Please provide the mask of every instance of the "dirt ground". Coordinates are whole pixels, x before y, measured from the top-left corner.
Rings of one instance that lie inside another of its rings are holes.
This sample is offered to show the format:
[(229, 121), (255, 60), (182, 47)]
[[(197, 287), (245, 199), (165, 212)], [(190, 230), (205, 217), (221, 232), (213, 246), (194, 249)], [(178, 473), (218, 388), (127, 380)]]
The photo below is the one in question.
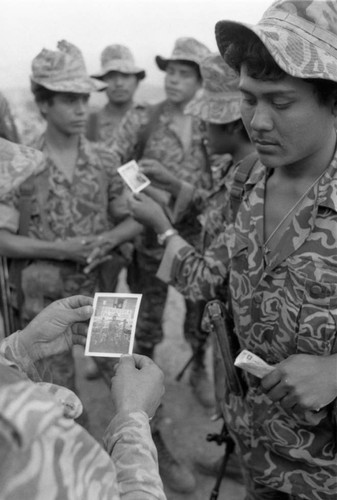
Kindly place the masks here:
[[(200, 474), (194, 464), (194, 459), (200, 457), (211, 460), (223, 454), (223, 448), (212, 442), (206, 442), (207, 433), (218, 433), (221, 429), (221, 422), (212, 422), (210, 418), (213, 411), (204, 409), (195, 398), (188, 383), (188, 372), (179, 383), (175, 379), (177, 374), (190, 356), (190, 348), (184, 340), (182, 334), (182, 328), (184, 313), (184, 306), (182, 298), (174, 289), (170, 289), (164, 317), (164, 323), (165, 341), (156, 349), (155, 360), (165, 374), (166, 392), (164, 398), (164, 417), (161, 429), (167, 445), (175, 453), (173, 454), (193, 471), (197, 482), (196, 490), (189, 494), (180, 494), (173, 491), (164, 483), (167, 500), (209, 500), (215, 484), (215, 478)], [(83, 375), (83, 353), (77, 352), (78, 372), (78, 383), (82, 400), (89, 413), (91, 433), (100, 440), (109, 422), (112, 410), (108, 388), (102, 379), (87, 381)], [(235, 481), (224, 478), (221, 484), (218, 500), (244, 500), (244, 488)], [(207, 367), (211, 376), (211, 353), (208, 353)], [(120, 291), (127, 291), (121, 279), (120, 284)]]

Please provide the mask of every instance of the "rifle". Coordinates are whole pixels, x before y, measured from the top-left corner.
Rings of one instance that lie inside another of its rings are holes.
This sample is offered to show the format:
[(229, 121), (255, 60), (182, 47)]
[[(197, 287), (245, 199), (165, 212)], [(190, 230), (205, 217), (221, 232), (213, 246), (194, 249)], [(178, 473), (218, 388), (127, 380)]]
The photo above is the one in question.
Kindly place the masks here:
[(3, 317), (5, 338), (15, 331), (15, 325), (14, 314), (13, 309), (11, 303), (11, 298), (9, 282), (8, 263), (6, 257), (1, 256), (0, 259), (0, 309)]

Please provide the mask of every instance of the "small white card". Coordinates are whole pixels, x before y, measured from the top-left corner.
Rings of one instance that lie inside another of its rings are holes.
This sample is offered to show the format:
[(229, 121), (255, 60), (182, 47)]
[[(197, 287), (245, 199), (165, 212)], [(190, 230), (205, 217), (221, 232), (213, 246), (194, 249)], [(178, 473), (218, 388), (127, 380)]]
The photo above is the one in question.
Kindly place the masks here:
[(275, 369), (274, 366), (267, 364), (263, 359), (247, 350), (243, 350), (235, 359), (234, 365), (243, 369), (259, 378), (263, 378), (264, 376), (268, 374)]
[(138, 294), (110, 293), (96, 293), (94, 297), (94, 301), (93, 305), (94, 311), (90, 321), (87, 337), (85, 351), (85, 355), (89, 356), (112, 357), (119, 357), (123, 354), (132, 354), (133, 350), (137, 319), (142, 295)]
[(140, 173), (139, 167), (136, 161), (134, 160), (129, 162), (116, 169), (125, 182), (133, 192), (138, 193), (150, 184), (150, 180), (141, 172)]

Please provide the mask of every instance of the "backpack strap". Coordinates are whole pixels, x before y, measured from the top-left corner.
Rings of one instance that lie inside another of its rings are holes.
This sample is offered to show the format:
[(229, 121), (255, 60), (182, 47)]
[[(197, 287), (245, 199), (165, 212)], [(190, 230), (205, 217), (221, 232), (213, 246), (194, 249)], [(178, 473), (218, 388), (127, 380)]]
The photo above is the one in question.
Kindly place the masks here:
[(162, 101), (162, 102), (149, 106), (149, 119), (147, 123), (142, 127), (141, 127), (138, 135), (138, 139), (134, 154), (134, 158), (137, 162), (143, 157), (144, 151), (148, 140), (151, 134), (154, 130), (159, 120), (159, 118), (163, 110), (166, 101)]
[(238, 165), (235, 172), (233, 182), (230, 193), (230, 201), (232, 220), (234, 221), (243, 198), (245, 184), (254, 166), (258, 160), (258, 156), (256, 152), (249, 155), (242, 160)]
[(19, 224), (18, 235), (28, 236), (29, 224), (31, 215), (32, 207), (32, 197), (34, 193), (35, 189), (35, 175), (32, 175), (20, 186), (19, 195), (18, 212), (19, 210)]

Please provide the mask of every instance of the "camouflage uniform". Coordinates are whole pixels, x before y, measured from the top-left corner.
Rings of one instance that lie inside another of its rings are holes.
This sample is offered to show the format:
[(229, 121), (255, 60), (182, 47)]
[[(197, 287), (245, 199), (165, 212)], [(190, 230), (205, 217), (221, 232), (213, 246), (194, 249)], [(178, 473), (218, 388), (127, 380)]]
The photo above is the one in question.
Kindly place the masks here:
[[(337, 193), (337, 151), (323, 173), (300, 201), (282, 237), (282, 243), (267, 253), (264, 249), (264, 225), (266, 182), (270, 172), (260, 161), (256, 163), (246, 182), (242, 201), (235, 220), (210, 246), (205, 256), (200, 255), (177, 235), (169, 240), (158, 275), (191, 298), (208, 300), (218, 296), (228, 278), (236, 333), (241, 349), (249, 349), (274, 366), (293, 355), (306, 354), (321, 357), (329, 357), (336, 354), (337, 336)], [(258, 379), (244, 372), (247, 390), (243, 397), (226, 391), (223, 408), (226, 424), (236, 442), (244, 461), (247, 475), (248, 498), (330, 500), (336, 497), (337, 486), (336, 399), (315, 412), (309, 411), (302, 413), (286, 411), (279, 401), (273, 401), (265, 394)], [(280, 0), (269, 8), (257, 26), (249, 27), (230, 21), (222, 21), (216, 26), (217, 41), (222, 54), (231, 43), (244, 44), (252, 30), (258, 36), (281, 68), (290, 75), (301, 78), (320, 78), (337, 82), (337, 9), (334, 2)]]
[(14, 333), (0, 344), (0, 377), (1, 381), (0, 398), (0, 431), (1, 439), (0, 456), (1, 496), (3, 500), (26, 498), (40, 500), (48, 499), (79, 500), (118, 500), (122, 498), (151, 498), (161, 500), (166, 498), (158, 472), (158, 465), (155, 447), (151, 438), (147, 415), (141, 411), (127, 414), (119, 413), (111, 421), (104, 435), (104, 449), (82, 427), (74, 423), (73, 419), (81, 407), (78, 398), (68, 390), (49, 384), (41, 383), (37, 369), (19, 343), (18, 335)]
[[(195, 119), (193, 123), (191, 146), (188, 151), (185, 151), (172, 123), (171, 106), (170, 102), (165, 102), (157, 125), (151, 134), (145, 146), (143, 158), (155, 159), (175, 174), (181, 179), (200, 187), (210, 188), (210, 173), (208, 169), (203, 142), (204, 136), (200, 129), (200, 121)], [(155, 235), (147, 229), (137, 243), (137, 275), (130, 283), (133, 292), (143, 292), (143, 297), (137, 327), (136, 342), (145, 347), (151, 347), (160, 342), (163, 336), (161, 321), (167, 294), (167, 286), (154, 277), (163, 252), (162, 248), (158, 245)], [(128, 112), (119, 129), (113, 149), (119, 156), (122, 162), (130, 160), (134, 155), (140, 131), (149, 122), (150, 109), (148, 107), (139, 109), (133, 109)], [(176, 227), (191, 243), (197, 244), (200, 236), (200, 225), (197, 220), (191, 218), (180, 221)], [(185, 325), (185, 333), (190, 329), (190, 325)], [(190, 316), (195, 318), (195, 310)], [(197, 326), (193, 324), (192, 329)]]
[[(119, 222), (128, 215), (122, 182), (115, 168), (117, 158), (110, 151), (100, 146), (92, 144), (81, 136), (78, 155), (72, 184), (47, 155), (44, 159), (43, 171), (34, 178), (34, 190), (31, 202), (31, 213), (28, 232), (28, 237), (50, 241), (77, 236), (88, 236), (97, 235), (112, 228), (114, 223)], [(23, 323), (26, 323), (51, 302), (56, 299), (76, 294), (93, 295), (98, 285), (99, 273), (97, 269), (88, 274), (83, 274), (83, 266), (71, 261), (50, 261), (36, 259), (26, 265), (22, 272), (22, 286), (24, 297), (22, 308)], [(53, 382), (75, 390), (75, 370), (72, 353), (51, 357), (49, 367), (51, 374), (46, 373), (45, 377), (52, 375)], [(1, 195), (1, 210), (0, 227), (16, 233), (19, 226), (19, 218), (18, 205), (20, 193), (18, 183), (12, 181), (17, 187)], [(44, 148), (44, 137), (35, 144), (40, 149)]]
[(16, 143), (19, 142), (19, 136), (18, 131), (7, 100), (4, 95), (0, 92), (0, 137)]
[[(258, 161), (248, 181), (245, 198), (239, 210), (235, 226), (220, 234), (203, 257), (176, 235), (169, 240), (158, 274), (160, 278), (172, 284), (185, 295), (196, 300), (209, 300), (219, 295), (228, 273), (228, 265), (231, 260), (229, 283), (236, 330), (241, 346), (257, 354), (271, 364), (275, 364), (293, 354), (305, 353), (325, 356), (332, 353), (337, 340), (336, 328), (337, 320), (337, 266), (335, 249), (337, 244), (337, 154), (316, 188), (312, 189), (284, 236), (282, 248), (265, 256), (261, 250), (261, 231), (264, 215), (264, 187), (267, 169)], [(264, 395), (256, 378), (247, 374), (248, 392), (244, 400), (227, 392), (223, 407), (226, 422), (252, 475), (259, 483), (307, 499), (313, 499), (311, 490), (315, 489), (315, 499), (326, 500), (334, 498), (336, 485), (326, 479), (336, 477), (336, 419), (334, 404), (329, 405), (318, 413), (318, 421), (304, 421), (295, 414), (289, 415), (276, 403), (271, 405), (268, 397)], [(324, 337), (312, 336), (312, 332), (324, 332)], [(255, 224), (251, 225), (251, 213), (254, 213)], [(297, 450), (298, 462), (293, 454), (294, 446)], [(310, 262), (305, 256), (310, 255)]]
[[(92, 76), (103, 81), (106, 75), (111, 72), (115, 72), (130, 75), (135, 75), (139, 81), (144, 79), (146, 75), (145, 71), (135, 65), (134, 57), (128, 47), (118, 44), (108, 45), (102, 52), (101, 57), (101, 71)], [(113, 107), (108, 102), (102, 109), (90, 115), (88, 122), (88, 139), (110, 144), (114, 141), (117, 130), (122, 117), (117, 122)], [(134, 105), (131, 100), (129, 108)]]

